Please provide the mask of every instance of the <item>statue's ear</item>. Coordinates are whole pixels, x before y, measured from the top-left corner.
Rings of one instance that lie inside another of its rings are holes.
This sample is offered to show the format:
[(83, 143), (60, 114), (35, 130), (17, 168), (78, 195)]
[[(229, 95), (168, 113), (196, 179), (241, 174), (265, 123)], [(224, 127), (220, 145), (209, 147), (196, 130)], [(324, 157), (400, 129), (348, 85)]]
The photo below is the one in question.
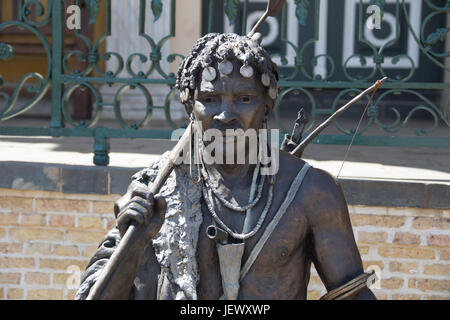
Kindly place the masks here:
[(189, 116), (192, 112), (193, 108), (193, 104), (191, 100), (189, 98), (189, 89), (186, 89), (181, 92), (180, 93), (180, 98), (181, 102), (185, 107), (186, 111), (188, 114)]
[(184, 102), (185, 109), (189, 116), (191, 116), (191, 115), (193, 111), (193, 107), (191, 103), (187, 102), (185, 104)]
[(267, 116), (271, 114), (273, 110), (274, 104), (274, 100), (271, 99), (267, 93), (266, 95), (266, 108), (265, 115)]

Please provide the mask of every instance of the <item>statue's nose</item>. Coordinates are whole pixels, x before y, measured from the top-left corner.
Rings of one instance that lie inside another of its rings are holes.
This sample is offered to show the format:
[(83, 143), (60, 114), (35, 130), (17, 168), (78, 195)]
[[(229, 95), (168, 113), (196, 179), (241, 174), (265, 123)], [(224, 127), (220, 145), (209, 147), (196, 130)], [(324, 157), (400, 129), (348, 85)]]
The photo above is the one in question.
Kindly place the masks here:
[(225, 110), (221, 112), (221, 113), (214, 116), (214, 120), (221, 123), (221, 124), (228, 125), (236, 121), (237, 121), (237, 116), (232, 112)]
[(233, 106), (232, 101), (228, 101), (228, 99), (224, 99), (222, 103), (222, 107), (220, 111), (221, 112), (217, 114), (212, 118), (216, 121), (219, 122), (224, 125), (228, 125), (237, 121), (238, 119), (236, 114), (233, 110)]

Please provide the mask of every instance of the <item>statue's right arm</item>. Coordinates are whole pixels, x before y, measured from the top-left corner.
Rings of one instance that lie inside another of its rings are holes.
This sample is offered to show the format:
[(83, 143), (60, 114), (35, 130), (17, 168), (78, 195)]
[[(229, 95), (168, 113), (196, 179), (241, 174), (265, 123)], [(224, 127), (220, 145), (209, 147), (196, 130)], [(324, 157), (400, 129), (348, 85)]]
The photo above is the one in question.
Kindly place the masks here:
[[(126, 253), (121, 262), (115, 270), (102, 292), (101, 299), (125, 299), (140, 298), (151, 299), (156, 297), (157, 276), (159, 272), (159, 266), (156, 260), (151, 241), (158, 232), (164, 220), (165, 209), (165, 201), (161, 199), (154, 200), (152, 194), (145, 194), (147, 189), (132, 184), (125, 195), (115, 205), (116, 225), (103, 239), (97, 251), (88, 264), (79, 289), (76, 295), (75, 299), (87, 299), (90, 290), (97, 280), (126, 231), (130, 223), (134, 221), (145, 226), (146, 232), (144, 236), (138, 239)], [(146, 279), (136, 278), (140, 267), (145, 269), (138, 273), (144, 275)]]

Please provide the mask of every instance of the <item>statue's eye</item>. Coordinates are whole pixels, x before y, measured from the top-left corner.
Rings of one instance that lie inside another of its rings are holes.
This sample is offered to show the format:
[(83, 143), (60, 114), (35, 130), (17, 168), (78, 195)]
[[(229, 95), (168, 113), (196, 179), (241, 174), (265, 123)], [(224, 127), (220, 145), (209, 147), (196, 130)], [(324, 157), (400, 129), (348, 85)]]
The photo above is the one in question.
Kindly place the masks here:
[(251, 96), (245, 95), (244, 95), (240, 97), (239, 100), (242, 103), (247, 103), (251, 102)]
[(216, 102), (217, 99), (216, 98), (212, 96), (207, 96), (209, 97), (205, 97), (202, 99), (203, 103), (207, 104)]

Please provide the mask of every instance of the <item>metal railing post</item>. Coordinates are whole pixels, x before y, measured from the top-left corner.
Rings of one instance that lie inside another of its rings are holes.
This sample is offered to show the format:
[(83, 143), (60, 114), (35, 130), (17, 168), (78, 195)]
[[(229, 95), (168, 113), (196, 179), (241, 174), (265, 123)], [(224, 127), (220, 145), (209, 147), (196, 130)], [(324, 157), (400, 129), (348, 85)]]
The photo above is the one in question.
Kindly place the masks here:
[[(52, 65), (51, 82), (52, 96), (51, 119), (50, 128), (60, 128), (65, 127), (62, 118), (61, 105), (61, 101), (63, 90), (63, 85), (59, 78), (62, 74), (62, 61), (64, 41), (64, 20), (63, 1), (58, 0), (54, 0), (51, 7), (52, 13)], [(52, 133), (53, 136), (59, 136), (55, 129)]]
[(94, 136), (94, 156), (93, 161), (96, 166), (107, 166), (109, 163), (109, 152), (110, 148), (109, 139), (106, 135), (107, 131), (104, 127), (100, 127), (95, 129)]

